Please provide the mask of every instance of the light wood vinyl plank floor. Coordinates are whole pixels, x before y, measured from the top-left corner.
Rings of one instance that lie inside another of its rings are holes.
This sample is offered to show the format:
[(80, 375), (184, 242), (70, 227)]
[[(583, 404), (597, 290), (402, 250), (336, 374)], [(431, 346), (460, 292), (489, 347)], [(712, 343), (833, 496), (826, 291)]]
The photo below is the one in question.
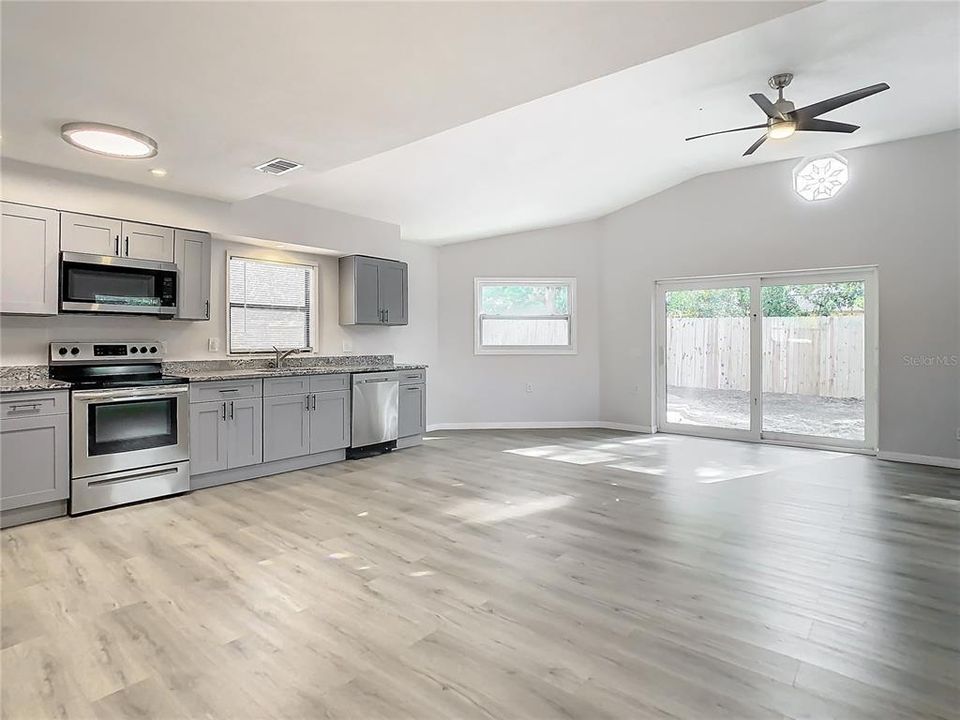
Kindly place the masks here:
[(385, 718), (584, 718), (957, 719), (960, 705), (960, 474), (950, 470), (886, 463), (862, 456), (665, 435), (641, 436), (608, 430), (433, 432), (421, 448), (196, 492), (186, 496), (2, 531), (1, 717), (6, 718)]

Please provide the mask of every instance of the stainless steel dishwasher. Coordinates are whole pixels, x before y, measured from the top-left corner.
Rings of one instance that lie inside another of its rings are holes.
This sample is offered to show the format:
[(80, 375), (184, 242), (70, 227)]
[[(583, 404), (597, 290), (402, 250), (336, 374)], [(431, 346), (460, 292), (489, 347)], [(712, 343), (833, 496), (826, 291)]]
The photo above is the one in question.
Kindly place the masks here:
[(399, 378), (396, 372), (353, 374), (352, 391), (351, 449), (366, 448), (375, 451), (392, 449), (395, 445), (398, 435)]

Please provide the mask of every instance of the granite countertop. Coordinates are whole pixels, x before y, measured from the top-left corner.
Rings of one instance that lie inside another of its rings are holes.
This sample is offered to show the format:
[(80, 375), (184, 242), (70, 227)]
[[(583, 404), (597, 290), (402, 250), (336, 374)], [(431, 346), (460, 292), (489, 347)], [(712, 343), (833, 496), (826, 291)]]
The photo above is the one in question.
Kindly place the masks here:
[(164, 374), (169, 377), (178, 377), (194, 382), (270, 378), (310, 375), (358, 373), (369, 372), (381, 372), (424, 369), (428, 366), (421, 364), (364, 364), (362, 365), (345, 365), (303, 366), (285, 367), (279, 370), (275, 368), (221, 368), (178, 370), (165, 369)]
[(48, 375), (48, 369), (46, 365), (37, 365), (35, 366), (13, 366), (0, 368), (0, 393), (39, 391), (52, 390), (70, 390), (71, 384), (62, 381), (51, 380)]
[[(426, 364), (396, 364), (392, 355), (350, 355), (346, 356), (296, 356), (288, 358), (282, 370), (270, 367), (272, 360), (261, 358), (164, 362), (162, 366), (163, 376), (182, 378), (192, 382), (268, 378), (307, 375), (400, 371), (427, 368)], [(46, 365), (0, 367), (0, 393), (54, 390), (70, 390), (71, 383), (50, 379)]]

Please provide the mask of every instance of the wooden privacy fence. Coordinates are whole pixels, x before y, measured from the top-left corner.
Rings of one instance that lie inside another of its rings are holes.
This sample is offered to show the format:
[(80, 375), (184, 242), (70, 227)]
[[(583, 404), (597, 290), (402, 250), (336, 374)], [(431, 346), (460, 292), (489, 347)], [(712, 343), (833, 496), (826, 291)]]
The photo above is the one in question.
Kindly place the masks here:
[[(763, 317), (762, 348), (763, 392), (798, 394), (860, 399), (864, 398), (864, 316), (833, 316), (829, 317)], [(667, 385), (710, 389), (748, 390), (750, 369), (750, 319), (746, 317), (667, 318)]]

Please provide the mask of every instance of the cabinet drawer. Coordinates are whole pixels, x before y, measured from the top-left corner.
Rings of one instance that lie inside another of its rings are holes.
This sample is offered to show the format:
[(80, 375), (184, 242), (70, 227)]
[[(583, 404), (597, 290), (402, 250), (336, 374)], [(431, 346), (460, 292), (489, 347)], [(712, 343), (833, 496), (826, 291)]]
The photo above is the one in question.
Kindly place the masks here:
[(30, 417), (48, 415), (65, 414), (69, 413), (69, 391), (11, 393), (6, 393), (0, 396), (0, 418), (11, 418)]
[(263, 393), (264, 397), (271, 397), (291, 395), (304, 395), (310, 393), (310, 376), (288, 376), (290, 377), (268, 378), (263, 380)]
[(410, 370), (398, 371), (399, 381), (400, 385), (416, 384), (425, 382), (425, 369), (418, 369), (414, 370)]
[(350, 388), (350, 376), (347, 374), (337, 374), (335, 375), (324, 375), (310, 376), (310, 392), (320, 392), (342, 390)]
[(190, 403), (218, 400), (234, 400), (244, 398), (261, 397), (263, 386), (262, 379), (256, 379), (190, 383)]

